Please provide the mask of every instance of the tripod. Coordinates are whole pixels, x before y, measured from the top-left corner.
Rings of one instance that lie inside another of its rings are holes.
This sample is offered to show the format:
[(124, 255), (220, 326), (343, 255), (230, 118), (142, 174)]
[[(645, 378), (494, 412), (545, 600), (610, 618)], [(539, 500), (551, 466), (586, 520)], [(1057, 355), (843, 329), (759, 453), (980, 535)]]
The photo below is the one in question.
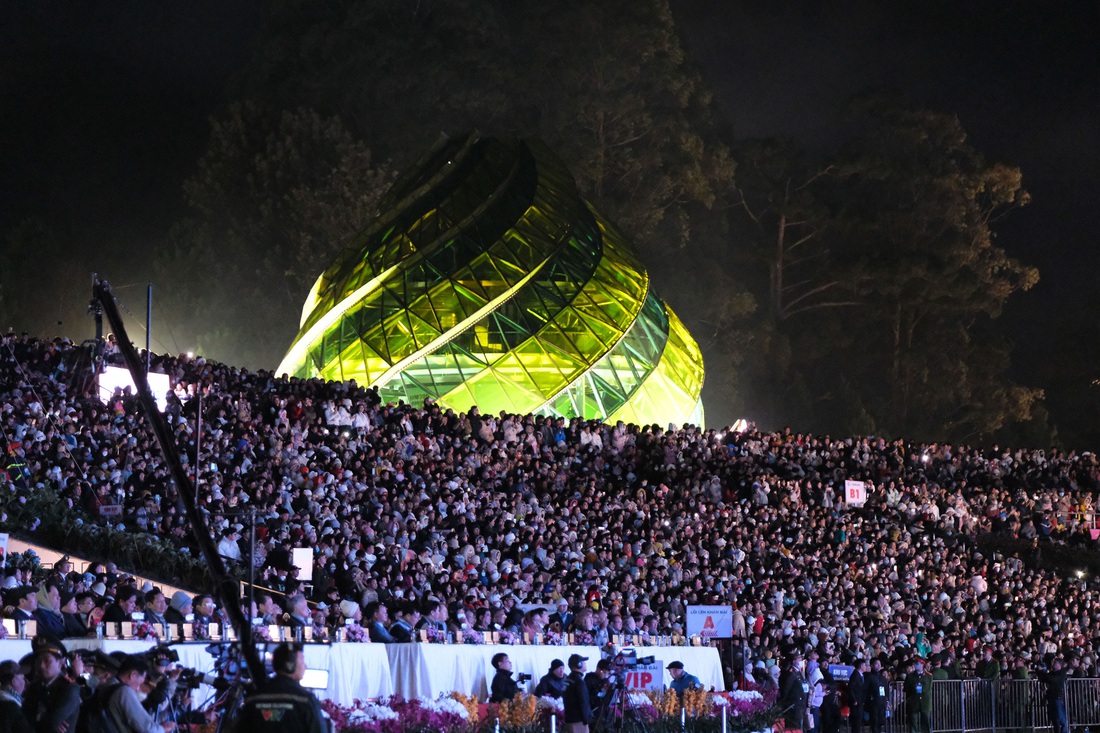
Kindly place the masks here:
[(628, 712), (630, 713), (640, 733), (649, 733), (649, 726), (643, 715), (638, 714), (637, 708), (631, 697), (630, 692), (622, 681), (617, 681), (613, 687), (611, 696), (608, 700), (603, 712), (604, 719), (610, 723), (611, 730), (618, 731), (623, 730)]

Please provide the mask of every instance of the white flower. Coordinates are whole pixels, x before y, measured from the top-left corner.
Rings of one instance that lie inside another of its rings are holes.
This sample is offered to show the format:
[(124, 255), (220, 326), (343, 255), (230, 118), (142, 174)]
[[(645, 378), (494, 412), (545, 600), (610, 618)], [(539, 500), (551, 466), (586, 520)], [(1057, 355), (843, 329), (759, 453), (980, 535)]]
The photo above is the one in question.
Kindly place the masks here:
[(735, 700), (748, 701), (763, 700), (763, 696), (759, 691), (753, 690), (734, 690), (727, 694)]
[(630, 692), (630, 703), (635, 707), (648, 706), (652, 706), (653, 704), (650, 698), (642, 692)]
[(352, 712), (348, 720), (349, 723), (357, 723), (361, 722), (366, 723), (383, 720), (391, 720), (399, 718), (398, 713), (388, 707), (371, 703), (366, 703), (359, 709)]
[(448, 713), (458, 715), (464, 718), (468, 716), (468, 711), (461, 703), (454, 699), (449, 697), (442, 697), (437, 700), (420, 700), (421, 707), (436, 713)]
[(543, 696), (538, 698), (537, 705), (536, 707), (542, 709), (550, 709), (556, 712), (564, 713), (564, 704), (562, 699), (548, 696)]

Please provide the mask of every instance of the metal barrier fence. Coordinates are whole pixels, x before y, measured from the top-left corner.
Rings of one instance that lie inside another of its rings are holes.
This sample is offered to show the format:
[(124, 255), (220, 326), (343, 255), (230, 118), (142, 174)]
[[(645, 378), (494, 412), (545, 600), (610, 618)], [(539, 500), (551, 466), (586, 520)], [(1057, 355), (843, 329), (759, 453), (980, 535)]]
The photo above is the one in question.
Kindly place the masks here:
[[(932, 733), (1020, 733), (1052, 728), (1045, 685), (1039, 680), (936, 680), (932, 687), (932, 712), (930, 726)], [(1066, 681), (1066, 713), (1070, 729), (1082, 733), (1088, 729), (1100, 733), (1100, 678), (1071, 678)], [(901, 682), (891, 687), (884, 733), (910, 733), (911, 727), (908, 706)], [(870, 731), (865, 723), (863, 731)]]

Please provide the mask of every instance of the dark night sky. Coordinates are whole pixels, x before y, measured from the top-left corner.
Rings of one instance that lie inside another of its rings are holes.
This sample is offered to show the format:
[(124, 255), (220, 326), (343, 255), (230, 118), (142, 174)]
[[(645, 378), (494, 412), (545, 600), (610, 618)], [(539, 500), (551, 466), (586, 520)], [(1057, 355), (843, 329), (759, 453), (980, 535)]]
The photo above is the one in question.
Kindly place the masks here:
[[(999, 240), (1012, 254), (1041, 269), (1041, 285), (1011, 303), (1006, 318), (1017, 347), (1018, 378), (1031, 383), (1054, 322), (1092, 285), (1100, 260), (1092, 235), (1099, 229), (1100, 169), (1100, 3), (1069, 0), (1054, 2), (812, 1), (673, 0), (673, 7), (688, 49), (717, 93), (718, 107), (737, 136), (788, 135), (824, 151), (845, 135), (843, 105), (850, 96), (871, 86), (894, 86), (921, 104), (958, 113), (975, 147), (992, 159), (1020, 166), (1034, 203), (1008, 220)], [(140, 241), (152, 238), (178, 207), (179, 186), (203, 148), (207, 116), (218, 106), (226, 79), (245, 58), (258, 21), (256, 2), (125, 0), (111, 3), (73, 0), (11, 0), (0, 7), (0, 191), (0, 227), (5, 231), (28, 214), (80, 220), (91, 237), (125, 231), (134, 241), (139, 263), (147, 255)]]

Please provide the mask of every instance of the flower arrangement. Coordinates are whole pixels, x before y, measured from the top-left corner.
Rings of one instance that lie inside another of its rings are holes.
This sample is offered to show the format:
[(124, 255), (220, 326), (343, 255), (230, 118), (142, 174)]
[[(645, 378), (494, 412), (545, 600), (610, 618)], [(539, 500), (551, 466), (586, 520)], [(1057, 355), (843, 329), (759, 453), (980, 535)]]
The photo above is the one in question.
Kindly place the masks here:
[(564, 646), (566, 642), (564, 634), (554, 631), (550, 631), (545, 634), (544, 640), (546, 645), (557, 646)]
[(593, 637), (590, 632), (582, 631), (576, 631), (574, 634), (574, 644), (580, 646), (589, 646), (593, 644)]
[(196, 641), (205, 641), (210, 639), (209, 629), (207, 624), (199, 621), (197, 621), (192, 624), (193, 638)]
[(358, 624), (353, 624), (345, 626), (345, 639), (347, 642), (358, 643), (364, 643), (370, 640), (368, 631)]
[(428, 643), (435, 643), (437, 644), (446, 642), (446, 633), (442, 630), (432, 627), (427, 627), (425, 630)]
[(456, 691), (449, 694), (449, 697), (458, 702), (465, 708), (468, 722), (472, 726), (476, 726), (479, 720), (480, 712), (479, 700), (476, 696), (470, 695), (468, 696)]
[(325, 625), (313, 623), (312, 626), (312, 639), (316, 642), (324, 642), (328, 640), (329, 630)]
[(506, 645), (514, 645), (520, 642), (518, 635), (503, 628), (498, 635), (499, 643)]
[(495, 717), (499, 718), (502, 727), (525, 729), (538, 724), (541, 716), (538, 707), (538, 698), (530, 694), (520, 693), (511, 700), (500, 703), (497, 708)]
[(467, 704), (453, 696), (445, 696), (435, 700), (404, 700), (397, 697), (375, 703), (356, 699), (351, 707), (345, 707), (328, 700), (322, 702), (322, 707), (332, 720), (337, 733), (468, 733), (473, 728)]
[(258, 626), (252, 626), (251, 635), (253, 642), (268, 642), (272, 641), (270, 633), (269, 627), (265, 625)]
[(147, 621), (141, 621), (133, 625), (133, 635), (135, 639), (146, 641), (160, 641), (160, 634), (155, 624)]
[(463, 644), (475, 645), (484, 644), (484, 637), (482, 632), (476, 631), (463, 632)]
[(774, 703), (775, 693), (774, 691), (767, 697), (756, 689), (746, 689), (713, 695), (713, 702), (714, 706), (713, 715), (721, 715), (721, 709), (725, 707), (729, 716), (739, 718), (748, 718), (760, 715), (768, 710)]
[(0, 624), (0, 640), (6, 639), (8, 637), (8, 633), (6, 627), (2, 624)]
[[(546, 733), (551, 716), (557, 716), (558, 729), (563, 729), (563, 706), (561, 700), (521, 693), (512, 700), (499, 704), (480, 705), (477, 697), (453, 692), (433, 700), (408, 700), (392, 698), (374, 702), (356, 700), (349, 708), (330, 701), (323, 701), (321, 705), (332, 719), (336, 733), (474, 733), (498, 722), (502, 733)], [(630, 733), (681, 733), (681, 714), (690, 717), (688, 729), (691, 733), (720, 733), (724, 708), (728, 730), (734, 733), (748, 733), (770, 729), (778, 714), (774, 706), (774, 693), (765, 696), (756, 690), (718, 693), (696, 690), (685, 692), (683, 700), (673, 691), (631, 691), (627, 703), (617, 713), (623, 716), (614, 722), (615, 729)]]

